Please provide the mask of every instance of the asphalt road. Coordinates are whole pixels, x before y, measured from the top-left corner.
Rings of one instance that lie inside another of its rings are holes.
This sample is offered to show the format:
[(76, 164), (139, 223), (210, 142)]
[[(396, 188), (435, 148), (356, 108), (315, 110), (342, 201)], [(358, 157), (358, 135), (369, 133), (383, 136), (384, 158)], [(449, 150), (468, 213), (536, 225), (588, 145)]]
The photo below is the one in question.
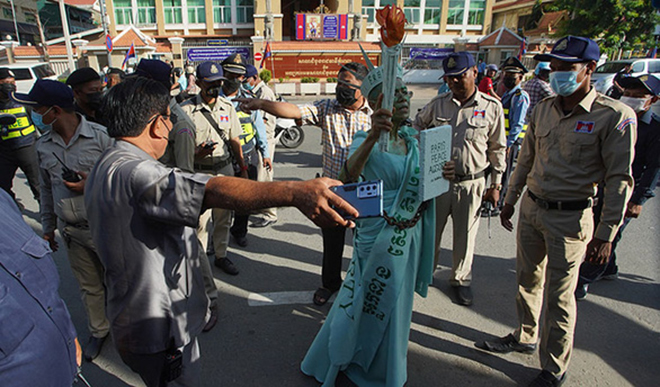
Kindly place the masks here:
[[(279, 210), (279, 222), (265, 229), (250, 229), (248, 248), (240, 248), (231, 241), (229, 254), (242, 272), (234, 278), (214, 269), (214, 274), (220, 293), (220, 319), (214, 330), (200, 336), (203, 386), (318, 386), (317, 382), (299, 372), (299, 365), (329, 309), (329, 304), (319, 308), (311, 303), (312, 292), (319, 286), (322, 245), (320, 230), (293, 208)], [(487, 230), (487, 220), (482, 219), (477, 239), (473, 285), (475, 304), (468, 308), (452, 303), (448, 281), (451, 256), (451, 229), (444, 232), (442, 257), (427, 299), (416, 296), (408, 358), (408, 386), (504, 386), (525, 385), (539, 373), (538, 355), (496, 355), (476, 349), (473, 342), (509, 333), (515, 325), (515, 237), (492, 219), (490, 239)], [(660, 200), (651, 200), (645, 205), (641, 218), (631, 223), (618, 249), (620, 279), (592, 284), (588, 298), (580, 303), (573, 358), (566, 386), (656, 386), (659, 377), (660, 341), (660, 245), (658, 241)], [(276, 179), (312, 179), (321, 169), (320, 129), (305, 126), (306, 140), (300, 148), (291, 150), (278, 147), (275, 158)], [(83, 365), (83, 373), (92, 386), (142, 385), (138, 377), (125, 367), (108, 340), (99, 359)], [(61, 294), (68, 305), (83, 345), (89, 336), (79, 293), (63, 250), (54, 254), (61, 277)], [(16, 190), (26, 207), (25, 218), (36, 230), (40, 230), (37, 205), (32, 199), (23, 175), (19, 173), (15, 182)], [(434, 96), (434, 87), (415, 86), (412, 113)], [(352, 252), (349, 236), (344, 255), (344, 268), (348, 265)]]

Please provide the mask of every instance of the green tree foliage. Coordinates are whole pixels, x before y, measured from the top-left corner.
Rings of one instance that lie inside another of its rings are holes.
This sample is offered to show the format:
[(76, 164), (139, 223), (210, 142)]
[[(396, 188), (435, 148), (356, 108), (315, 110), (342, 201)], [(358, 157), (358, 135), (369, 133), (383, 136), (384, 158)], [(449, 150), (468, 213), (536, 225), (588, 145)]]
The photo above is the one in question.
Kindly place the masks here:
[(615, 49), (629, 49), (644, 43), (651, 44), (655, 43), (653, 34), (656, 24), (660, 23), (660, 18), (651, 4), (651, 0), (556, 0), (552, 8), (567, 11), (568, 15), (560, 24), (556, 36), (574, 35), (588, 37), (599, 41), (599, 45), (608, 51)]

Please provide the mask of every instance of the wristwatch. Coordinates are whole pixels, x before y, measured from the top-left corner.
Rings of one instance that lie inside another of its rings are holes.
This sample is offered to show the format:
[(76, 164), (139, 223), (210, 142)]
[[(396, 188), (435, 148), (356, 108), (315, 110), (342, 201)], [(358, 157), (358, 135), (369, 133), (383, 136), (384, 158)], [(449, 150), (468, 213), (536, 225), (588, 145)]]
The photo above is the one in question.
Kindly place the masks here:
[(490, 185), (490, 189), (494, 189), (500, 191), (502, 190), (502, 184), (494, 184), (494, 183)]

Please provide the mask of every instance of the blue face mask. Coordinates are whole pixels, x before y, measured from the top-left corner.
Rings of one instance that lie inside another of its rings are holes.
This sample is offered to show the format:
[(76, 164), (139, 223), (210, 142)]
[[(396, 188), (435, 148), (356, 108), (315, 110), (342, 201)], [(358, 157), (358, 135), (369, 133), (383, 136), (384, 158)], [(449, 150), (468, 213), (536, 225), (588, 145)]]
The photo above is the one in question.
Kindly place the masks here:
[(43, 121), (43, 116), (47, 114), (52, 108), (51, 106), (43, 115), (42, 115), (33, 110), (31, 112), (31, 117), (34, 124), (38, 128), (39, 128), (42, 133), (45, 133), (51, 130), (52, 130), (52, 125), (55, 121), (55, 120), (49, 124), (45, 124)]
[(580, 86), (582, 82), (577, 83), (577, 78), (579, 74), (586, 66), (581, 69), (576, 71), (555, 71), (550, 73), (550, 85), (554, 92), (561, 96), (569, 96), (573, 94)]
[(248, 90), (246, 91), (251, 91), (253, 90), (255, 86), (250, 84), (249, 82), (243, 82), (242, 85), (243, 89)]

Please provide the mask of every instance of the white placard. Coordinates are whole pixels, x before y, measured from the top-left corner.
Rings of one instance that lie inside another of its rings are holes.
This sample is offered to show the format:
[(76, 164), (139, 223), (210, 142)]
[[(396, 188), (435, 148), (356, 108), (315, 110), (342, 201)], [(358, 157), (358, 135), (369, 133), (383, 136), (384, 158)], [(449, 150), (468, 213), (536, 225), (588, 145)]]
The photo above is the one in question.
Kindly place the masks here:
[(420, 190), (423, 202), (424, 201), (434, 198), (448, 191), (450, 182), (442, 177), (443, 164), (451, 159), (452, 129), (451, 125), (445, 125), (438, 127), (420, 131), (420, 165), (421, 173)]

